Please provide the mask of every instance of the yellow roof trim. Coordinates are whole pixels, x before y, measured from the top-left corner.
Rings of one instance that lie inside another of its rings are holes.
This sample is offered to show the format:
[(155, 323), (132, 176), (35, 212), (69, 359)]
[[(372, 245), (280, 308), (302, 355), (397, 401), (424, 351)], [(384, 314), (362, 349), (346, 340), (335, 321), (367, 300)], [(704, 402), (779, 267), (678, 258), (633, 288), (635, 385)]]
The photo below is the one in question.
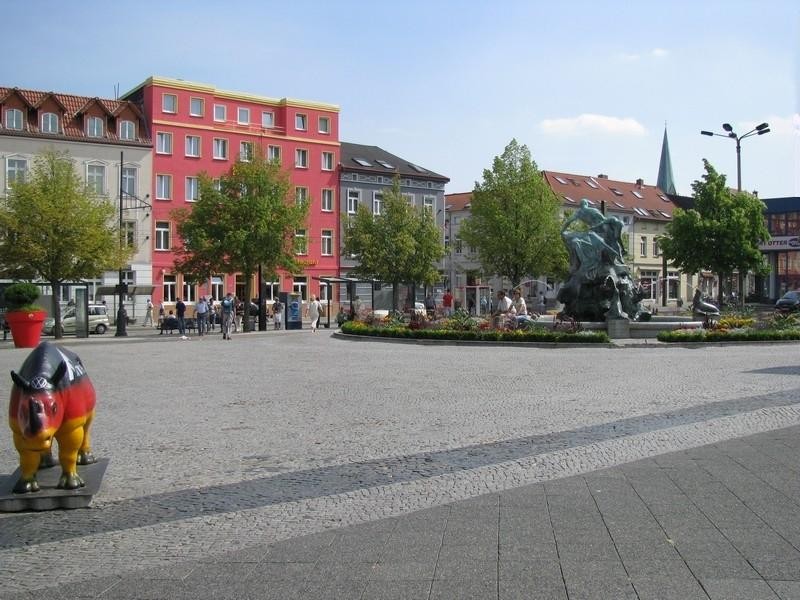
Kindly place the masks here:
[(143, 82), (121, 96), (122, 100), (147, 85), (155, 85), (166, 86), (184, 90), (201, 92), (211, 94), (218, 97), (280, 106), (289, 106), (339, 112), (341, 108), (337, 105), (320, 102), (289, 98), (274, 98), (241, 92), (217, 89), (213, 85), (155, 76), (151, 76)]

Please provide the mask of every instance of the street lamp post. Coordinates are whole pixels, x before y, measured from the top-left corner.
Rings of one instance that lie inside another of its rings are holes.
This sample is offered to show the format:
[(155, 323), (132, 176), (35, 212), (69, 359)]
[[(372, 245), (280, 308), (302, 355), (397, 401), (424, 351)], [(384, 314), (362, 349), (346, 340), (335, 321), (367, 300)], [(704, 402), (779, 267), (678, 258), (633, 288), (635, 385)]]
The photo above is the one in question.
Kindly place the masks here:
[[(733, 127), (728, 123), (723, 123), (722, 128), (727, 133), (723, 134), (702, 130), (700, 135), (724, 137), (735, 140), (736, 144), (737, 162), (737, 191), (742, 192), (741, 173), (741, 140), (752, 136), (765, 134), (770, 132), (768, 123), (764, 122), (742, 135), (739, 135), (733, 131)], [(739, 285), (740, 300), (743, 306), (745, 297), (743, 286), (744, 282), (744, 273), (739, 272)], [(720, 281), (720, 300), (722, 289), (722, 281)]]

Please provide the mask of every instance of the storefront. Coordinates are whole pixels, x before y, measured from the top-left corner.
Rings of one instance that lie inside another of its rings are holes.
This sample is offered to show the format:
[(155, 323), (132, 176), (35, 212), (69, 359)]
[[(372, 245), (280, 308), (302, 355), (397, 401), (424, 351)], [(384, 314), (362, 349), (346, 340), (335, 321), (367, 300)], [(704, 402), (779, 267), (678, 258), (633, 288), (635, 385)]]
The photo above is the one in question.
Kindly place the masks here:
[(779, 298), (787, 291), (800, 289), (800, 197), (765, 199), (766, 207), (765, 216), (771, 239), (759, 247), (765, 255), (770, 269), (770, 274), (761, 284), (761, 292), (772, 300)]

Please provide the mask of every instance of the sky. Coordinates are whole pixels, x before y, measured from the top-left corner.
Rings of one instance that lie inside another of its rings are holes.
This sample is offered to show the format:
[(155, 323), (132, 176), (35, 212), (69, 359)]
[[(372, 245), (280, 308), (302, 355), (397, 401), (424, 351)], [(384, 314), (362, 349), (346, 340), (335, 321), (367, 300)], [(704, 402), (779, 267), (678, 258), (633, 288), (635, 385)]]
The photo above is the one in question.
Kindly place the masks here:
[(797, 0), (723, 1), (543, 1), (406, 0), (402, 2), (222, 1), (140, 1), (134, 4), (85, 1), (69, 3), (34, 0), (5, 5), (0, 30), (6, 57), (0, 64), (0, 85), (112, 98), (118, 88), (123, 94), (153, 74), (209, 84), (227, 90), (332, 103), (340, 107), (340, 140), (376, 146), (450, 178), (447, 193), (470, 191), (512, 138), (527, 146), (540, 169), (588, 175), (607, 174), (612, 180), (656, 182), (663, 136), (666, 125), (677, 192), (691, 196), (691, 183), (702, 176), (705, 157), (736, 186), (736, 141), (699, 135), (702, 129), (723, 133), (722, 123), (730, 123), (740, 136), (764, 121), (770, 123), (770, 133), (741, 141), (742, 186), (763, 198), (800, 196), (800, 4)]

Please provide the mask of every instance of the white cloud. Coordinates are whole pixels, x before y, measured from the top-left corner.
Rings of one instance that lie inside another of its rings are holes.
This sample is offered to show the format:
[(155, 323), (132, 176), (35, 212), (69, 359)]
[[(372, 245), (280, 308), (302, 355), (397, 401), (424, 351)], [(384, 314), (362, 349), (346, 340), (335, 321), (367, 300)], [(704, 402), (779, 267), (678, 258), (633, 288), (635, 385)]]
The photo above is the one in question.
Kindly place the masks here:
[(622, 118), (610, 116), (593, 114), (582, 114), (576, 117), (567, 118), (547, 119), (540, 122), (539, 126), (544, 133), (558, 135), (573, 135), (600, 134), (636, 136), (642, 136), (647, 134), (646, 128), (633, 118)]
[(762, 121), (747, 121), (736, 124), (735, 129), (737, 133), (743, 134), (753, 129), (762, 122), (766, 122), (769, 124), (770, 134), (774, 134), (782, 136), (791, 135), (800, 135), (800, 114), (796, 114), (791, 116), (783, 117), (771, 115)]
[(640, 60), (640, 55), (633, 53), (620, 53), (617, 57), (624, 62), (634, 62)]
[(623, 62), (634, 62), (638, 61), (644, 57), (650, 57), (660, 59), (667, 57), (669, 54), (669, 50), (662, 48), (655, 48), (645, 54), (637, 53), (628, 53), (622, 52), (617, 55), (618, 59)]
[(656, 48), (651, 51), (651, 55), (656, 58), (662, 58), (666, 57), (669, 53), (669, 51), (665, 49), (661, 48)]

